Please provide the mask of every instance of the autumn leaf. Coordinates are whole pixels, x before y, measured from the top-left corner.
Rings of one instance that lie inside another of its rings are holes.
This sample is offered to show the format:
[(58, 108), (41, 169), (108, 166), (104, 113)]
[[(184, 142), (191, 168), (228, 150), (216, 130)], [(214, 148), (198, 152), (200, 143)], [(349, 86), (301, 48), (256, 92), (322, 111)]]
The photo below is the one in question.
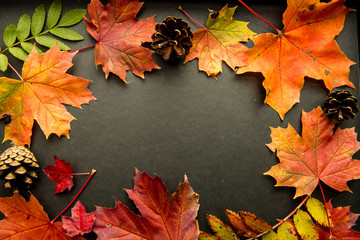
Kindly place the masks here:
[(34, 196), (32, 194), (29, 201), (26, 200), (18, 194), (14, 194), (12, 197), (0, 198), (0, 211), (5, 215), (5, 219), (0, 221), (0, 239), (9, 239), (13, 240), (17, 239), (36, 240), (41, 239), (64, 240), (79, 240), (84, 238), (79, 236), (72, 238), (66, 235), (66, 233), (62, 228), (62, 222), (59, 221), (52, 223), (43, 208)]
[[(207, 215), (207, 220), (210, 226), (210, 227), (215, 234), (217, 238), (216, 239), (225, 240), (237, 240), (237, 236), (232, 229), (232, 228), (225, 224), (218, 218), (215, 216), (211, 215)], [(199, 239), (215, 239), (215, 238), (215, 236), (212, 236), (206, 233), (201, 232), (201, 238)]]
[(218, 12), (218, 16), (215, 17), (210, 13), (207, 23), (206, 28), (195, 31), (193, 38), (193, 46), (190, 50), (189, 54), (186, 56), (185, 63), (194, 59), (199, 58), (198, 66), (200, 71), (205, 71), (207, 75), (216, 78), (217, 73), (222, 72), (222, 61), (226, 62), (229, 67), (235, 70), (235, 67), (243, 66), (247, 64), (245, 52), (247, 48), (239, 42), (246, 42), (254, 33), (248, 29), (247, 24), (249, 23), (233, 20), (234, 13), (237, 7), (230, 8), (226, 5)]
[(65, 161), (58, 158), (58, 157), (54, 156), (54, 160), (56, 165), (48, 165), (45, 169), (44, 167), (43, 171), (47, 176), (49, 179), (55, 181), (55, 194), (60, 193), (66, 190), (67, 189), (70, 191), (74, 185), (73, 176), (73, 171), (71, 165)]
[(180, 184), (178, 188), (174, 194), (170, 195), (167, 190), (162, 180), (157, 176), (153, 178), (147, 174), (141, 172), (136, 169), (134, 180), (134, 189), (126, 190), (129, 196), (134, 202), (141, 214), (140, 216), (130, 211), (124, 204), (117, 200), (114, 208), (96, 207), (94, 231), (97, 235), (99, 240), (112, 239), (151, 239), (155, 240), (162, 239), (162, 240), (169, 239), (186, 239), (193, 240), (198, 239), (199, 232), (196, 217), (199, 206), (198, 203), (199, 195), (194, 192), (190, 185), (186, 176), (184, 182)]
[(232, 226), (237, 230), (237, 234), (241, 236), (248, 237), (256, 237), (259, 233), (271, 231), (272, 227), (267, 223), (263, 220), (251, 213), (243, 211), (236, 213), (230, 210), (225, 210), (225, 214), (227, 217)]
[(319, 107), (308, 113), (303, 112), (302, 119), (302, 136), (299, 136), (291, 125), (286, 128), (270, 128), (272, 141), (268, 146), (270, 150), (277, 153), (280, 163), (272, 167), (265, 175), (269, 175), (275, 178), (277, 182), (276, 186), (290, 186), (296, 188), (295, 198), (304, 195), (309, 195), (314, 191), (320, 180), (329, 186), (339, 191), (350, 191), (346, 183), (350, 180), (360, 178), (360, 161), (352, 159), (352, 155), (360, 148), (360, 144), (357, 140), (357, 135), (354, 131), (354, 128), (348, 129), (339, 129), (333, 134), (335, 124), (324, 115), (320, 107)]
[(248, 62), (248, 66), (242, 67), (238, 69), (237, 73), (240, 74), (247, 72), (261, 72), (265, 78), (263, 85), (266, 91), (265, 103), (275, 109), (282, 119), (295, 103), (299, 102), (300, 91), (303, 87), (305, 76), (318, 80), (322, 80), (329, 91), (336, 87), (344, 85), (355, 87), (349, 80), (349, 67), (355, 63), (350, 61), (340, 49), (334, 38), (339, 34), (343, 27), (345, 16), (350, 10), (344, 6), (345, 0), (333, 0), (328, 3), (320, 3), (319, 0), (288, 0), (288, 6), (283, 15), (283, 21), (284, 27), (282, 31), (278, 31), (277, 35), (270, 33), (257, 35), (253, 39), (255, 46), (247, 51)]
[(85, 18), (88, 33), (97, 41), (95, 48), (95, 61), (96, 65), (101, 65), (107, 79), (110, 72), (114, 73), (126, 83), (126, 72), (130, 71), (139, 77), (144, 78), (144, 72), (161, 68), (151, 59), (152, 50), (140, 46), (142, 42), (151, 41), (151, 36), (155, 31), (155, 27), (154, 16), (141, 20), (136, 19), (136, 15), (141, 8), (143, 4), (136, 0), (112, 0), (105, 6), (98, 0), (92, 0), (88, 8), (90, 19)]
[(69, 137), (70, 122), (75, 119), (66, 109), (63, 104), (70, 105), (74, 107), (81, 108), (81, 104), (89, 103), (90, 101), (95, 99), (87, 87), (90, 81), (82, 78), (73, 76), (65, 73), (72, 65), (71, 60), (76, 53), (72, 53), (59, 51), (56, 45), (40, 56), (34, 48), (24, 63), (22, 74), (22, 80), (17, 80), (4, 77), (0, 77), (0, 116), (6, 114), (10, 114), (12, 119), (11, 123), (5, 126), (4, 141), (10, 140), (19, 145), (30, 144), (34, 121), (36, 119), (47, 139), (52, 132), (59, 136), (63, 135)]
[[(332, 235), (332, 239), (337, 240), (345, 239), (348, 240), (356, 240), (360, 239), (360, 232), (355, 231), (350, 228), (356, 225), (356, 221), (360, 214), (355, 214), (350, 211), (350, 207), (341, 207), (333, 208), (331, 201), (325, 204), (325, 205), (329, 212), (330, 218), (332, 224), (331, 231)], [(329, 227), (324, 227), (318, 224), (317, 226), (318, 228), (320, 239), (329, 239)]]
[(68, 236), (72, 237), (76, 236), (80, 234), (83, 235), (83, 234), (92, 232), (93, 227), (95, 220), (95, 212), (87, 213), (85, 208), (81, 203), (79, 200), (71, 210), (72, 217), (62, 216), (63, 227), (64, 230), (66, 230)]

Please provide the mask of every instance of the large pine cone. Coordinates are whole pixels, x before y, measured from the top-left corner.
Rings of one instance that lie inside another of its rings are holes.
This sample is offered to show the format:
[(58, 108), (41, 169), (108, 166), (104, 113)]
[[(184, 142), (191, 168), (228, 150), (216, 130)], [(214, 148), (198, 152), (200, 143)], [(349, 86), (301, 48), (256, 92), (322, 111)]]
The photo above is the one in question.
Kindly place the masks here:
[(192, 40), (193, 34), (187, 22), (181, 18), (171, 17), (167, 17), (162, 23), (156, 24), (155, 28), (156, 32), (152, 36), (152, 41), (151, 46), (157, 54), (161, 55), (165, 61), (171, 60), (175, 60), (179, 58), (182, 58), (188, 54), (190, 49), (192, 46)]
[(344, 90), (338, 90), (332, 92), (325, 98), (323, 103), (321, 107), (322, 107), (323, 111), (327, 117), (338, 123), (344, 121), (342, 120), (352, 119), (354, 118), (356, 113), (359, 112), (359, 107), (357, 103), (357, 99), (348, 91)]
[(3, 152), (0, 156), (0, 178), (5, 180), (5, 187), (13, 189), (14, 192), (18, 192), (19, 189), (28, 189), (32, 184), (37, 177), (38, 179), (37, 172), (40, 167), (34, 155), (30, 150), (23, 146), (12, 146)]

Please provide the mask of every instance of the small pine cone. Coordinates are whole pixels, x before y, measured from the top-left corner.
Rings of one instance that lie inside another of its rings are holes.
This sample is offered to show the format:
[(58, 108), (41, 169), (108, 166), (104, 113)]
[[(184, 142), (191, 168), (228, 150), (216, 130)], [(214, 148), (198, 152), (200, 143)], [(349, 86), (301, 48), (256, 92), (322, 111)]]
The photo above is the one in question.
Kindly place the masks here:
[(348, 91), (344, 90), (338, 90), (332, 92), (325, 98), (323, 103), (321, 107), (322, 107), (323, 111), (327, 117), (338, 123), (344, 121), (342, 120), (352, 119), (356, 116), (354, 115), (359, 112), (359, 107), (357, 103), (357, 99)]
[(163, 59), (166, 61), (170, 60), (173, 61), (179, 58), (182, 58), (188, 54), (190, 49), (192, 46), (192, 40), (193, 34), (187, 22), (180, 18), (171, 17), (167, 17), (162, 23), (156, 24), (155, 28), (156, 32), (152, 36), (152, 41), (151, 46), (157, 54), (162, 55)]
[(30, 150), (23, 146), (12, 146), (3, 152), (0, 156), (0, 179), (5, 179), (5, 187), (13, 189), (14, 192), (18, 192), (20, 188), (21, 189), (28, 189), (38, 177), (37, 172), (40, 167), (34, 155)]

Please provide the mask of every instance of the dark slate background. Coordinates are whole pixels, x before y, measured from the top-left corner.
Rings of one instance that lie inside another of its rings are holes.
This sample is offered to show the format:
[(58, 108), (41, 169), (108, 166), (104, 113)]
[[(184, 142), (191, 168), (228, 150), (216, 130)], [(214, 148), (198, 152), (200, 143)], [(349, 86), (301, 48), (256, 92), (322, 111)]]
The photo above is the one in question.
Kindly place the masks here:
[[(31, 149), (43, 168), (52, 163), (54, 155), (71, 163), (75, 172), (90, 172), (92, 168), (98, 171), (78, 199), (91, 211), (97, 206), (113, 207), (115, 197), (136, 211), (135, 207), (123, 189), (133, 187), (134, 167), (153, 175), (160, 176), (171, 193), (175, 191), (180, 181), (187, 175), (191, 185), (200, 196), (200, 210), (198, 216), (201, 230), (209, 231), (206, 222), (206, 214), (213, 214), (226, 221), (223, 209), (250, 211), (272, 224), (288, 215), (302, 199), (293, 199), (296, 189), (287, 187), (274, 188), (275, 179), (262, 175), (278, 162), (277, 157), (264, 145), (271, 142), (269, 127), (286, 127), (290, 124), (301, 133), (301, 110), (308, 112), (320, 105), (328, 92), (321, 81), (306, 79), (301, 95), (301, 103), (295, 105), (286, 115), (283, 122), (273, 109), (264, 105), (265, 91), (262, 86), (262, 74), (251, 74), (237, 75), (224, 63), (222, 72), (216, 80), (197, 70), (197, 59), (187, 63), (166, 63), (158, 56), (152, 56), (162, 69), (146, 73), (144, 81), (129, 72), (126, 77), (130, 84), (123, 83), (118, 77), (111, 74), (106, 80), (100, 66), (95, 68), (93, 48), (79, 52), (73, 59), (74, 65), (68, 73), (94, 81), (88, 86), (98, 100), (83, 106), (83, 110), (67, 107), (68, 111), (78, 120), (71, 123), (70, 139), (53, 135), (47, 140), (38, 125), (34, 124)], [(233, 19), (250, 22), (248, 27), (256, 33), (275, 32), (270, 27), (249, 12), (235, 0), (203, 1), (164, 1), (147, 0), (138, 16), (139, 20), (156, 14), (155, 21), (160, 22), (167, 16), (185, 17), (194, 31), (200, 28), (177, 10), (178, 4), (200, 23), (206, 24), (209, 9), (218, 10), (228, 3), (230, 7), (239, 5)], [(52, 219), (70, 202), (88, 178), (75, 175), (75, 186), (72, 191), (54, 196), (54, 182), (49, 180), (41, 173), (39, 183), (31, 190)], [(47, 9), (52, 1), (19, 0), (11, 1), (0, 0), (0, 33), (10, 24), (17, 24), (19, 17), (25, 13), (31, 14), (40, 3), (44, 3)], [(348, 13), (343, 31), (337, 38), (341, 50), (353, 61), (359, 63), (357, 13)], [(324, 186), (327, 201), (331, 198), (334, 207), (351, 205), (352, 212), (360, 213), (360, 181), (350, 181), (349, 186), (353, 193), (336, 191)], [(286, 1), (257, 1), (249, 3), (253, 9), (281, 30), (282, 14), (286, 7)], [(74, 50), (93, 44), (95, 40), (86, 32), (85, 23), (71, 27), (85, 37), (84, 41), (72, 43), (66, 42)], [(359, 80), (359, 65), (353, 65), (349, 76), (357, 89), (346, 88), (358, 98)], [(73, 8), (85, 8), (90, 1), (76, 0), (63, 0), (64, 13)], [(341, 124), (340, 128), (353, 127), (359, 132), (359, 120), (352, 120)], [(21, 73), (21, 62), (10, 56), (10, 62)], [(11, 196), (11, 192), (0, 185), (0, 197)], [(14, 73), (9, 70), (0, 75), (17, 79)], [(356, 8), (356, 0), (346, 2), (349, 7)], [(4, 123), (0, 120), (0, 134), (3, 139)], [(316, 189), (313, 195), (321, 200), (320, 190)], [(0, 147), (1, 152), (10, 145), (6, 141)], [(96, 234), (89, 234), (87, 239), (95, 239)], [(360, 221), (355, 229), (360, 230)], [(360, 159), (358, 152), (354, 157)], [(70, 215), (69, 209), (64, 215)], [(4, 48), (2, 40), (0, 46)], [(246, 45), (251, 48), (252, 43)]]

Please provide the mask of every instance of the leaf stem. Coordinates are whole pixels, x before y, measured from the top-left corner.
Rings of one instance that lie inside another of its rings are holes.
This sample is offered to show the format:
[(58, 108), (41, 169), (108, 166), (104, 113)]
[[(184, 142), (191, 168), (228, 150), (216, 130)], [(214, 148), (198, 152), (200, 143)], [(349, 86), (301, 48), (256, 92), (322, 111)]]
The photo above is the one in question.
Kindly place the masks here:
[(23, 80), (21, 76), (12, 65), (8, 62), (8, 66), (14, 71), (21, 80), (22, 82)]
[(273, 25), (265, 19), (258, 14), (247, 5), (241, 0), (238, 0), (241, 4), (256, 16), (266, 23), (271, 27), (277, 31), (277, 33), (281, 33), (282, 32)]
[(326, 201), (322, 186), (320, 181), (319, 179), (319, 184), (318, 184), (320, 188), (323, 199), (325, 209), (328, 222), (329, 228), (329, 236), (331, 240), (332, 237), (332, 231), (330, 223), (329, 213), (328, 212), (328, 208), (326, 206)]
[(58, 218), (68, 209), (77, 198), (83, 190), (85, 187), (89, 182), (93, 175), (95, 174), (96, 170), (94, 169), (92, 169), (92, 171), (89, 177), (83, 186), (71, 202), (56, 216), (51, 222), (52, 225), (56, 220)]
[(201, 27), (205, 29), (207, 28), (201, 24), (193, 19), (186, 11), (185, 13), (185, 9), (184, 11), (181, 6), (178, 6), (178, 10), (179, 10), (184, 13), (187, 17), (189, 17), (191, 21), (192, 21)]
[[(307, 195), (297, 207), (288, 215), (282, 220), (278, 223), (272, 227), (273, 230), (280, 226), (282, 224), (286, 221), (294, 214), (299, 210), (308, 199), (310, 196), (311, 195)], [(261, 233), (255, 237), (257, 238), (264, 235), (270, 231), (266, 231), (266, 232)], [(255, 238), (251, 238), (248, 240), (250, 240)]]
[(81, 175), (89, 175), (92, 173), (72, 173), (73, 176), (75, 176), (78, 175), (76, 176)]
[(89, 46), (85, 47), (75, 50), (70, 51), (70, 53), (72, 53), (78, 51), (84, 50), (94, 47), (96, 44), (97, 43), (93, 44)]

